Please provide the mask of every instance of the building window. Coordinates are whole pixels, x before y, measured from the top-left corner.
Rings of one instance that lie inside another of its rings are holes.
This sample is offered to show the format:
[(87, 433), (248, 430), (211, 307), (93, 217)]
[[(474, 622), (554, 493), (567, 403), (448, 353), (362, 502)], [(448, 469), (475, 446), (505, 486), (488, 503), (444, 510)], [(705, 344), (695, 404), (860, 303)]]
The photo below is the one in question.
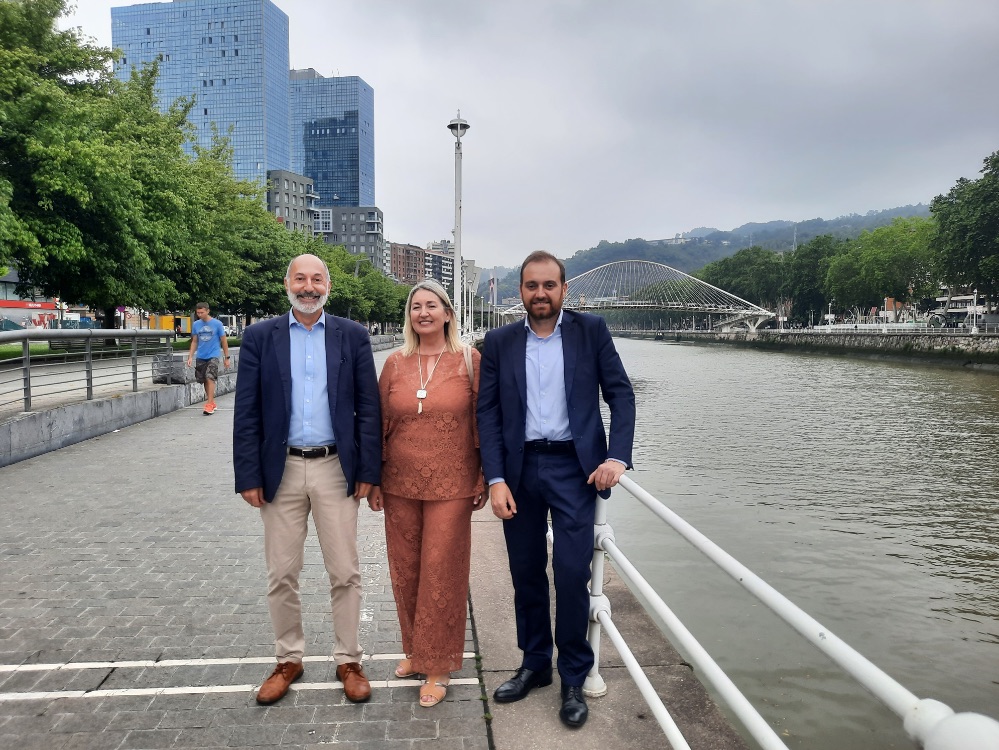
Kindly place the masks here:
[(235, 50), (234, 51), (234, 56), (238, 56), (239, 54), (239, 50), (237, 49)]
[(151, 31), (149, 27), (148, 26), (145, 30), (145, 34), (148, 35), (150, 35)]
[(225, 57), (225, 50), (221, 50), (221, 57)]
[(204, 108), (203, 113), (206, 117), (208, 114), (208, 109), (206, 108)]

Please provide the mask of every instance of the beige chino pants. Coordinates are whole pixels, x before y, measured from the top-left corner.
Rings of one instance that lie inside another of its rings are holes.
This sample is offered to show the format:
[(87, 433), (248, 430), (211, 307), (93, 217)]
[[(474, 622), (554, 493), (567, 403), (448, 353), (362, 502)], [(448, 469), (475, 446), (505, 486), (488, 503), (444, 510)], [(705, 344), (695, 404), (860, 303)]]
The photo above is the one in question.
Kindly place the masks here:
[(361, 661), (362, 653), (358, 636), (361, 604), (361, 580), (357, 547), (357, 521), (359, 502), (350, 495), (338, 456), (309, 459), (288, 455), (282, 480), (274, 499), (261, 508), (264, 531), (265, 556), (268, 573), (268, 604), (275, 636), (275, 655), (279, 662), (303, 660), (305, 647), (299, 579), (304, 560), (304, 547), (308, 529), (308, 516), (311, 511), (331, 588), (332, 621), (335, 635), (333, 656), (337, 664)]

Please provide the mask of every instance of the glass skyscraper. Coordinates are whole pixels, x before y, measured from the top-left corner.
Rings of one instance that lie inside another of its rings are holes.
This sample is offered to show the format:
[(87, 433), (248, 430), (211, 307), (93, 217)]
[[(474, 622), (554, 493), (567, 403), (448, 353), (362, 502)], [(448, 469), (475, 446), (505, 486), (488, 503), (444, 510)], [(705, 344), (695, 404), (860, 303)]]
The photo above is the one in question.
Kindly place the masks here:
[(229, 136), (234, 150), (234, 171), (237, 177), (265, 184), (268, 170), (288, 169), (291, 161), (291, 136), (289, 129), (289, 24), (287, 15), (269, 0), (176, 0), (164, 3), (151, 3), (112, 8), (112, 43), (124, 53), (115, 74), (126, 81), (132, 68), (157, 60), (161, 61), (158, 92), (163, 110), (179, 97), (196, 97), (189, 119), (197, 131), (198, 142), (206, 147), (211, 144), (213, 122), (221, 134)]
[(291, 170), (313, 179), (319, 207), (341, 206), (375, 207), (374, 144), (374, 97), (372, 88), (359, 77), (325, 77), (311, 69), (290, 71), (291, 112)]

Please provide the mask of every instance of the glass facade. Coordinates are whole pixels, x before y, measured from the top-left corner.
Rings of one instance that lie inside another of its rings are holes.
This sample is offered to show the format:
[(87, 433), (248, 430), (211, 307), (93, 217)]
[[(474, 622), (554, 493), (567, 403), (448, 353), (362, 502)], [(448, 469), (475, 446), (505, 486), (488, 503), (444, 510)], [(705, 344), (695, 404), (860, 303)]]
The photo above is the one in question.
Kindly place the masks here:
[(240, 178), (265, 184), (269, 169), (287, 169), (291, 159), (289, 130), (289, 34), (288, 17), (269, 0), (174, 0), (168, 3), (152, 3), (112, 8), (112, 43), (124, 53), (115, 74), (125, 81), (133, 67), (160, 60), (158, 92), (164, 111), (179, 97), (195, 97), (195, 104), (188, 118), (197, 131), (198, 144), (210, 146), (213, 122), (221, 134), (229, 136), (234, 150), (234, 173)]
[(375, 206), (374, 149), (374, 98), (372, 88), (359, 77), (324, 77), (312, 69), (290, 71), (292, 152), (291, 169), (313, 179), (320, 207), (341, 206)]

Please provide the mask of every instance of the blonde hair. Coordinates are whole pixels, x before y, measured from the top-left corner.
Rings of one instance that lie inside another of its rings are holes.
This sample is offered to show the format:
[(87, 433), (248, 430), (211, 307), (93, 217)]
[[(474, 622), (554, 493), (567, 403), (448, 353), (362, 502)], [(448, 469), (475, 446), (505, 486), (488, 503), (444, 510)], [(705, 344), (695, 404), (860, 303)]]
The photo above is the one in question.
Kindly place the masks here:
[(420, 344), (419, 335), (414, 329), (410, 314), (413, 297), (417, 291), (426, 290), (436, 295), (446, 309), (451, 315), (451, 319), (445, 322), (444, 327), (445, 350), (451, 352), (461, 352), (462, 346), (456, 323), (455, 313), (448, 295), (446, 291), (440, 283), (432, 279), (426, 279), (417, 283), (410, 291), (406, 303), (403, 325), (404, 344), (401, 351), (405, 357), (418, 352)]

